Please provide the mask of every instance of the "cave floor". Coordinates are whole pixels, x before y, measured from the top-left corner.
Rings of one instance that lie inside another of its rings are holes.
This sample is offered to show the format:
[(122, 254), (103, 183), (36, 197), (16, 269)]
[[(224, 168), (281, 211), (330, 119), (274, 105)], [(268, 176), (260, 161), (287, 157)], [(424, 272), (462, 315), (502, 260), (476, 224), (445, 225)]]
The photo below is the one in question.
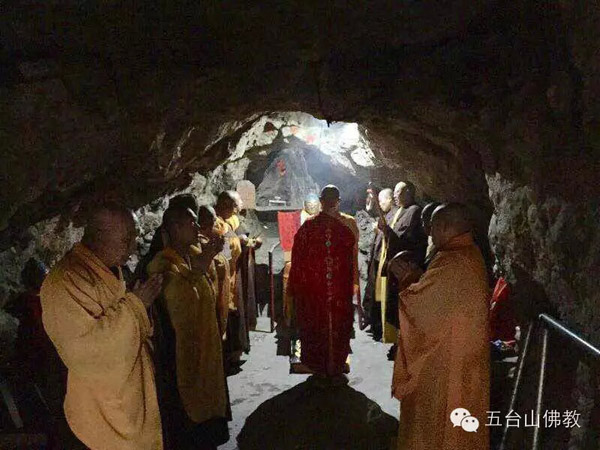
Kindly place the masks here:
[[(248, 442), (256, 441), (257, 434), (260, 442), (260, 433), (277, 434), (276, 428), (287, 418), (300, 426), (306, 424), (298, 424), (298, 418), (290, 419), (295, 414), (304, 414), (299, 410), (312, 412), (323, 413), (323, 417), (311, 417), (310, 421), (361, 420), (358, 410), (365, 406), (365, 422), (371, 421), (370, 417), (377, 416), (372, 422), (384, 423), (388, 435), (390, 427), (395, 427), (399, 412), (399, 402), (390, 396), (390, 387), (393, 365), (386, 357), (390, 345), (374, 342), (368, 334), (356, 328), (356, 337), (351, 341), (352, 353), (350, 357), (349, 389), (338, 393), (338, 398), (319, 398), (320, 393), (311, 396), (307, 375), (289, 374), (289, 364), (287, 356), (276, 356), (276, 342), (275, 333), (251, 332), (251, 354), (242, 356), (246, 361), (242, 366), (242, 371), (228, 378), (233, 418), (229, 425), (231, 438), (228, 443), (218, 448), (228, 450), (252, 448), (262, 446), (267, 449), (269, 438), (254, 446)], [(344, 409), (345, 403), (354, 401), (358, 407), (352, 406), (354, 417), (340, 419), (336, 411), (337, 419), (330, 417), (324, 404), (330, 403), (329, 408)], [(315, 448), (318, 442), (310, 441), (299, 447), (295, 443), (292, 448)], [(250, 415), (259, 416), (250, 420), (238, 445), (237, 439)], [(268, 328), (268, 319), (258, 318), (265, 323), (259, 322), (259, 328), (264, 329)], [(290, 428), (281, 431), (286, 435), (290, 433)], [(288, 448), (282, 441), (277, 447)], [(315, 435), (313, 440), (321, 440), (320, 436)], [(305, 400), (310, 396), (313, 400)], [(270, 431), (271, 425), (275, 431)], [(372, 429), (366, 433), (373, 433)]]

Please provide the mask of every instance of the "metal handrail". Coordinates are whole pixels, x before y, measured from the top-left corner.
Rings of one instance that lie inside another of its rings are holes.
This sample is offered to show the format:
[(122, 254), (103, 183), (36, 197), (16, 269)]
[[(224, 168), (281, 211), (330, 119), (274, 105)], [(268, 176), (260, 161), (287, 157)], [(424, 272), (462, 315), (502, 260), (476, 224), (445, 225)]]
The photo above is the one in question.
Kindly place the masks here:
[(545, 323), (546, 327), (547, 328), (551, 329), (566, 338), (572, 341), (578, 348), (594, 358), (598, 358), (600, 361), (600, 350), (588, 342), (583, 339), (575, 333), (567, 328), (547, 314), (539, 314), (539, 320)]
[[(509, 411), (514, 411), (518, 396), (522, 380), (525, 363), (529, 350), (534, 328), (536, 325), (541, 327), (541, 344), (540, 365), (538, 377), (538, 383), (536, 403), (536, 418), (541, 415), (544, 397), (544, 390), (546, 374), (546, 365), (548, 354), (548, 344), (550, 331), (555, 333), (568, 340), (570, 344), (574, 344), (578, 349), (600, 362), (600, 350), (588, 342), (547, 314), (540, 314), (536, 321), (532, 321), (529, 325), (523, 347), (519, 357), (514, 386), (509, 405)], [(534, 427), (531, 450), (539, 450), (541, 443), (541, 427)], [(503, 429), (502, 439), (500, 445), (499, 450), (506, 450), (509, 428), (507, 422)]]

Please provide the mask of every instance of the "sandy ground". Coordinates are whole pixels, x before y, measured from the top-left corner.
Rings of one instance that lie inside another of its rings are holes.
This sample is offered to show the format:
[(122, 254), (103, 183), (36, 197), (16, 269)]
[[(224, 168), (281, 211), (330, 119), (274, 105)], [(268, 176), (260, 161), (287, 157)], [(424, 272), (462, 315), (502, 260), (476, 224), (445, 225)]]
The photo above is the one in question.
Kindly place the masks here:
[[(248, 417), (261, 405), (273, 398), (282, 394), (307, 380), (307, 375), (289, 374), (289, 365), (287, 357), (276, 356), (276, 342), (274, 333), (251, 332), (251, 349), (250, 355), (244, 355), (245, 362), (241, 372), (228, 378), (232, 406), (233, 420), (230, 424), (231, 441), (219, 448), (225, 450), (238, 449), (237, 439)], [(380, 407), (382, 411), (397, 419), (399, 412), (399, 402), (390, 397), (390, 385), (392, 373), (392, 362), (387, 360), (386, 355), (389, 345), (375, 342), (364, 332), (356, 329), (356, 337), (351, 343), (353, 353), (350, 358), (351, 370), (349, 376), (349, 386), (355, 391), (362, 394)], [(259, 323), (259, 328), (266, 329), (268, 325), (268, 319), (263, 323)]]

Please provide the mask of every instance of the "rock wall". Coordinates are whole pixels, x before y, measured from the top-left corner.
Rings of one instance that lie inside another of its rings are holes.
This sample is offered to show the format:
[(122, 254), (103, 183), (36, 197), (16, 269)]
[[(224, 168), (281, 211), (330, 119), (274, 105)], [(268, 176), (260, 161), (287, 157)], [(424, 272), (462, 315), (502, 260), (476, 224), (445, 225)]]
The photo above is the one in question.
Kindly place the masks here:
[[(547, 309), (596, 344), (600, 344), (598, 312), (598, 215), (600, 146), (600, 2), (579, 0), (502, 2), (453, 0), (445, 2), (371, 2), (366, 6), (325, 3), (319, 7), (295, 2), (258, 8), (238, 2), (230, 9), (170, 2), (133, 13), (127, 6), (73, 7), (70, 2), (53, 3), (46, 8), (36, 8), (29, 2), (12, 2), (2, 16), (2, 74), (0, 88), (2, 164), (0, 168), (0, 247), (21, 252), (29, 248), (29, 228), (63, 213), (65, 224), (79, 204), (110, 194), (126, 198), (135, 209), (188, 186), (197, 172), (209, 177), (208, 185), (225, 186), (237, 176), (229, 164), (208, 175), (231, 157), (243, 165), (237, 146), (254, 146), (256, 120), (274, 111), (304, 111), (327, 121), (357, 122), (372, 152), (376, 182), (389, 185), (402, 178), (416, 183), (420, 196), (440, 200), (462, 200), (472, 205), (480, 227), (487, 227), (496, 257), (514, 285), (523, 318)], [(210, 198), (210, 189), (200, 188)]]
[[(225, 190), (235, 190), (238, 182), (247, 178), (249, 166), (263, 155), (274, 151), (277, 155), (286, 150), (292, 152), (291, 157), (296, 158), (294, 147), (289, 147), (290, 140), (307, 145), (313, 153), (321, 154), (320, 158), (310, 157), (311, 172), (315, 173), (322, 185), (327, 181), (344, 182), (339, 186), (349, 195), (347, 188), (355, 189), (367, 183), (367, 179), (361, 180), (359, 176), (366, 176), (368, 168), (373, 165), (373, 156), (364, 137), (355, 124), (336, 123), (329, 127), (324, 121), (318, 120), (306, 113), (294, 112), (279, 112), (249, 118), (245, 121), (222, 124), (214, 140), (229, 151), (229, 157), (214, 169), (203, 175), (199, 173), (192, 174), (188, 185), (160, 196), (135, 210), (137, 234), (137, 251), (127, 264), (133, 271), (139, 258), (147, 252), (155, 231), (162, 221), (162, 215), (167, 207), (169, 198), (180, 193), (193, 193), (200, 204), (214, 204), (219, 193)], [(82, 237), (83, 229), (73, 223), (78, 221), (76, 209), (38, 223), (19, 233), (19, 240), (10, 248), (0, 253), (0, 306), (10, 300), (22, 287), (20, 283), (20, 272), (26, 261), (33, 256), (51, 266)], [(302, 179), (309, 177), (306, 161), (302, 160), (305, 173), (300, 174)], [(296, 200), (295, 207), (301, 207), (304, 198), (301, 194)], [(267, 174), (263, 169), (257, 176), (265, 183)], [(268, 122), (273, 127), (273, 131), (265, 132), (265, 126)], [(315, 184), (310, 191), (319, 192), (319, 185)], [(296, 186), (294, 195), (300, 195)]]

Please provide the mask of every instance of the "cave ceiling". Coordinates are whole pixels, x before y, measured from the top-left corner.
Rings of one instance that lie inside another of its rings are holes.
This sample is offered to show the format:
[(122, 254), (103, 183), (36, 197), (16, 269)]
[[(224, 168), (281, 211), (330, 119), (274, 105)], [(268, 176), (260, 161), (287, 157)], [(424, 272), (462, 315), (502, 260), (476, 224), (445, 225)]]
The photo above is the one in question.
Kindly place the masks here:
[[(479, 202), (486, 191), (484, 173), (500, 172), (514, 180), (538, 179), (543, 189), (562, 184), (562, 176), (541, 176), (535, 165), (553, 166), (565, 151), (573, 157), (573, 166), (590, 171), (597, 160), (581, 149), (594, 121), (595, 66), (591, 62), (594, 48), (576, 52), (577, 33), (569, 34), (570, 19), (585, 14), (564, 1), (557, 7), (532, 6), (530, 2), (466, 1), (405, 1), (399, 2), (326, 3), (296, 2), (165, 2), (124, 6), (121, 2), (19, 1), (8, 4), (2, 18), (2, 142), (0, 244), (6, 246), (23, 227), (58, 214), (76, 210), (82, 202), (108, 195), (123, 197), (133, 207), (188, 184), (192, 173), (209, 171), (229, 157), (236, 141), (260, 114), (275, 111), (304, 111), (324, 120), (357, 122), (368, 130), (371, 146), (382, 167), (396, 168), (432, 195), (453, 199), (470, 194)], [(526, 28), (534, 20), (538, 27)]]

